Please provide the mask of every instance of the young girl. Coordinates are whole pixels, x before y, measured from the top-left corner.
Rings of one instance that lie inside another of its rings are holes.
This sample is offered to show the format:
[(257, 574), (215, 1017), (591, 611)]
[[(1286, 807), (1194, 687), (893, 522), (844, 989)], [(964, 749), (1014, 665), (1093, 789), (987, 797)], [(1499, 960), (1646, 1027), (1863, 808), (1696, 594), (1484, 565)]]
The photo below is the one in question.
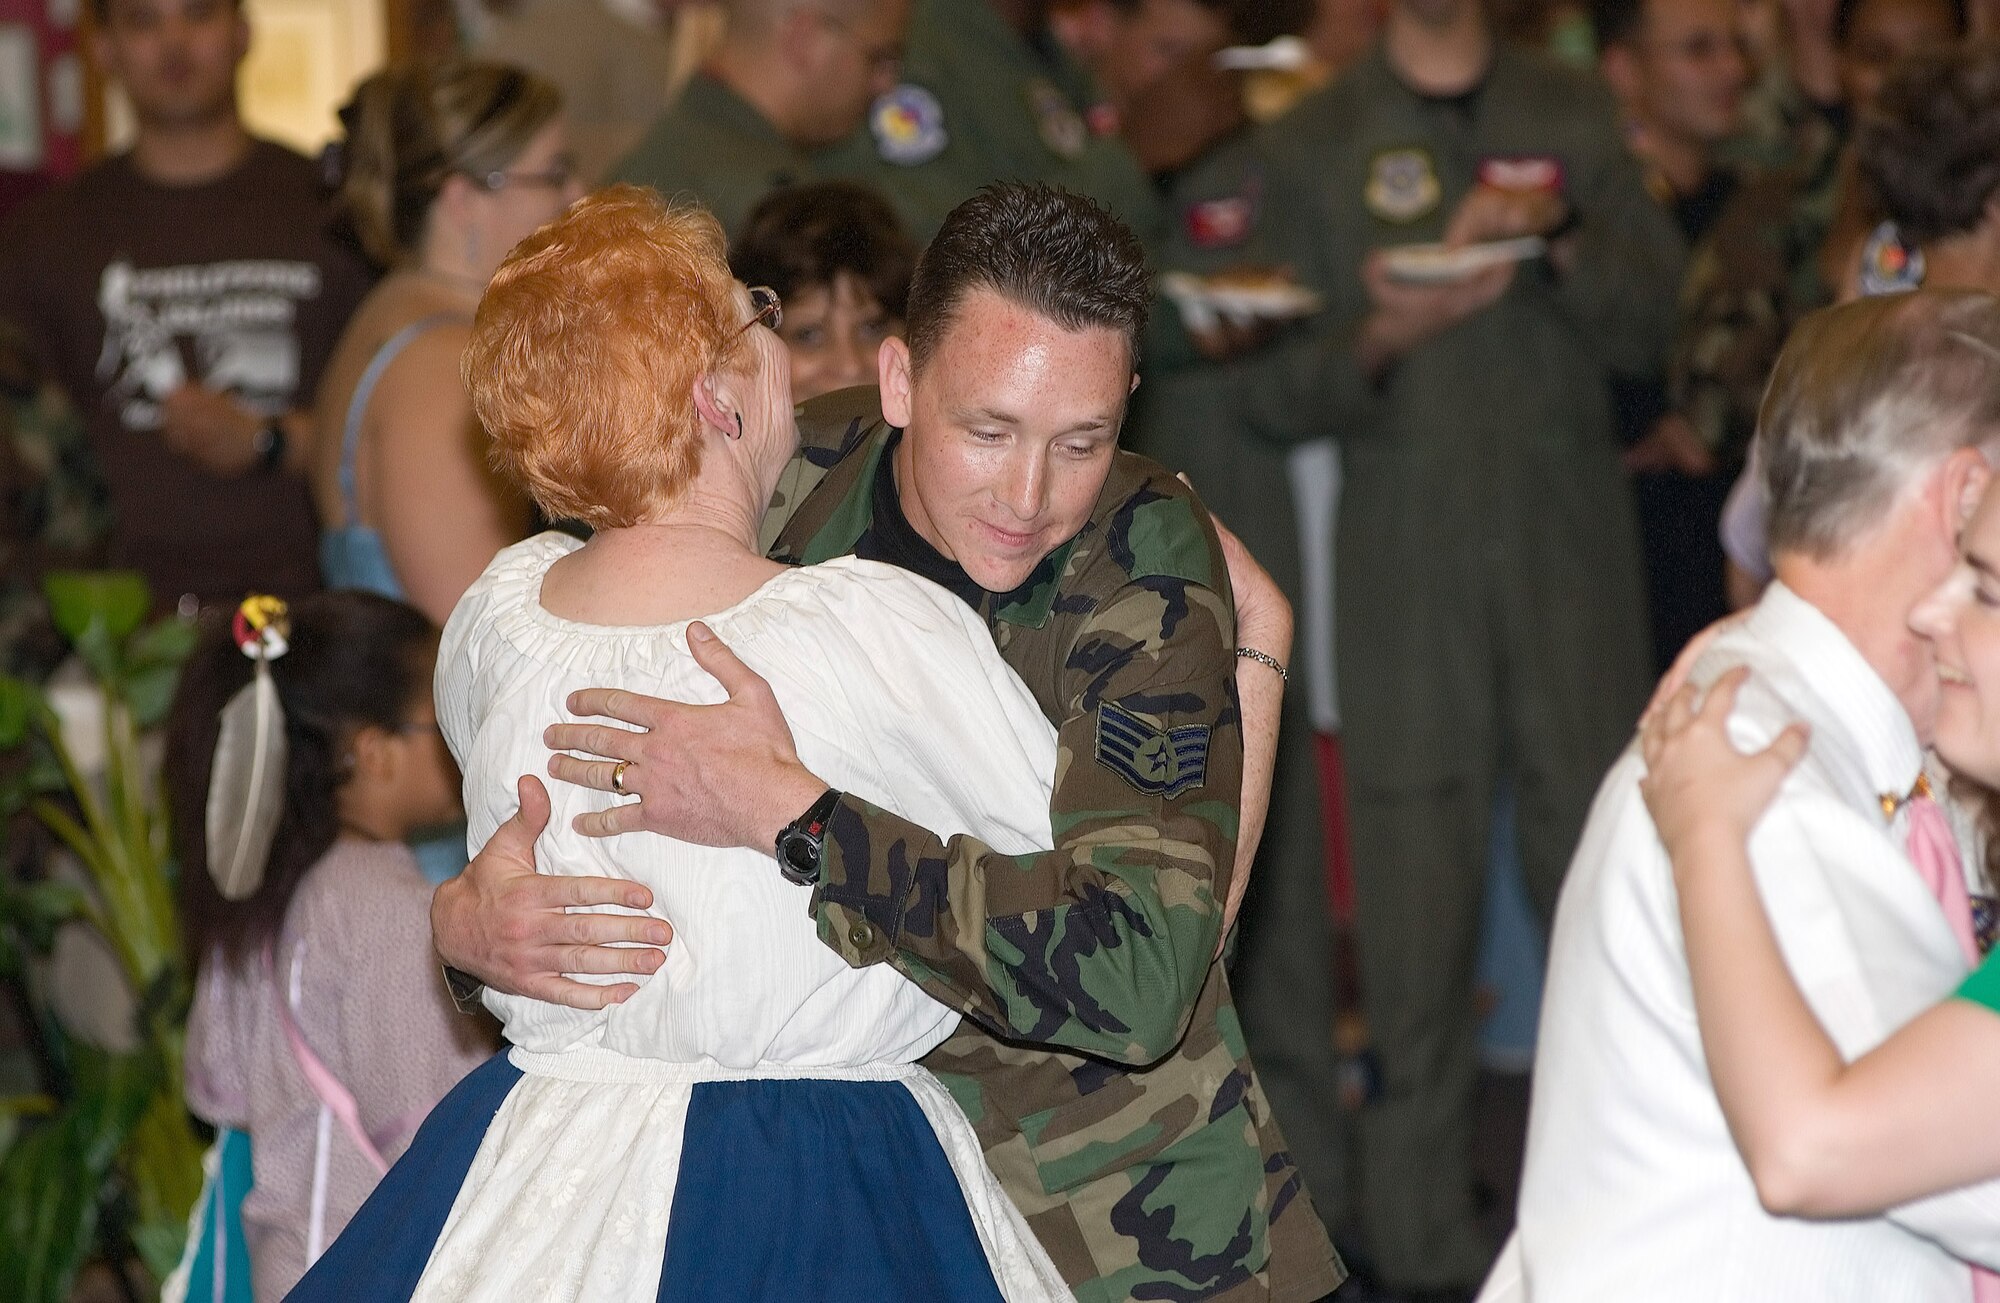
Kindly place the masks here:
[(459, 816), (458, 776), (440, 738), (430, 694), (437, 630), (413, 607), (371, 594), (335, 590), (287, 607), (273, 598), (250, 598), (234, 616), (210, 623), (183, 673), (169, 728), (166, 770), (179, 863), (183, 928), (199, 974), (186, 1045), (186, 1090), (191, 1111), (220, 1127), (250, 1133), (255, 1185), (241, 1207), (257, 1300), (279, 1300), (339, 1232), (437, 1100), (491, 1051), (482, 1025), (454, 1011), (432, 955), (428, 923), (429, 889), (404, 839), (411, 831)]

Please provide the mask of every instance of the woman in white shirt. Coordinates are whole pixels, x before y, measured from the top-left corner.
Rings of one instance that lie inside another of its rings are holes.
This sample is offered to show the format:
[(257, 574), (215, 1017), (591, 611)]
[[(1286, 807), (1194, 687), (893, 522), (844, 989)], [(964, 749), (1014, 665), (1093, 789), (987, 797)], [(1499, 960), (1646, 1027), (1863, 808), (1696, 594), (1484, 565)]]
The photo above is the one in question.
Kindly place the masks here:
[[(959, 1016), (885, 966), (853, 970), (817, 938), (806, 886), (786, 879), (769, 856), (650, 837), (584, 838), (571, 821), (619, 798), (563, 784), (536, 856), (550, 871), (642, 880), (675, 935), (662, 969), (628, 998), (588, 1011), (488, 993), (514, 1048), (477, 1071), (437, 1108), (408, 1154), (293, 1297), (297, 1299), (1062, 1299), (1068, 1291), (985, 1165), (971, 1125), (917, 1059), (951, 1032)], [(464, 370), (496, 459), (555, 518), (580, 518), (597, 531), (588, 543), (549, 533), (502, 551), (453, 612), (439, 655), (439, 721), (463, 769), (471, 839), (483, 843), (515, 807), (515, 776), (543, 767), (542, 731), (576, 688), (608, 685), (681, 701), (714, 702), (724, 694), (690, 650), (716, 636), (771, 684), (811, 771), (933, 828), (971, 833), (1008, 852), (1048, 846), (1054, 734), (971, 610), (944, 590), (897, 569), (851, 558), (788, 571), (756, 550), (759, 517), (797, 444), (776, 298), (730, 279), (719, 226), (700, 210), (664, 208), (652, 192), (619, 186), (586, 200), (522, 244), (496, 275), (476, 318)]]

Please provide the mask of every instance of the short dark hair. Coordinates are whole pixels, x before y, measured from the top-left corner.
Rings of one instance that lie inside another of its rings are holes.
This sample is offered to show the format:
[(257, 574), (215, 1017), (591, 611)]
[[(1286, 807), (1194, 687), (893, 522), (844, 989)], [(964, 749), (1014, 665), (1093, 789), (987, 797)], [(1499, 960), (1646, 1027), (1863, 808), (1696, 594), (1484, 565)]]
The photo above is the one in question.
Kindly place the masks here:
[(871, 188), (849, 181), (823, 181), (779, 189), (766, 196), (752, 211), (730, 254), (731, 271), (745, 284), (770, 286), (784, 301), (814, 288), (831, 289), (840, 273), (852, 274), (891, 316), (904, 319), (917, 254), (915, 244), (905, 232), (887, 201)]
[(919, 257), (908, 302), (907, 337), (913, 371), (920, 371), (943, 337), (967, 294), (985, 288), (1048, 318), (1069, 331), (1103, 327), (1124, 333), (1136, 369), (1140, 334), (1150, 310), (1152, 290), (1143, 247), (1133, 231), (1092, 198), (1043, 184), (1001, 183), (985, 187), (950, 211), (934, 240)]
[(1906, 241), (1919, 244), (1976, 228), (2000, 185), (2000, 44), (1984, 41), (1916, 53), (1895, 68), (1857, 134), (1857, 158), (1863, 174)]
[(1588, 15), (1597, 49), (1602, 53), (1616, 46), (1633, 43), (1639, 36), (1645, 16), (1646, 0), (1590, 0)]

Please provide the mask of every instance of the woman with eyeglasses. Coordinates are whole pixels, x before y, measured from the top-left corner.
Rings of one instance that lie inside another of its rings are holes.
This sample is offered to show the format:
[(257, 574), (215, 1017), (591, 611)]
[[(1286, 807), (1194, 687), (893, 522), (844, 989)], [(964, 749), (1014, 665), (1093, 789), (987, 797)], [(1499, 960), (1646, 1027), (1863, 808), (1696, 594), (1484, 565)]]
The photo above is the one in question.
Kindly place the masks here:
[[(1038, 1303), (1072, 1297), (987, 1165), (971, 1122), (918, 1060), (955, 1030), (960, 1015), (888, 965), (851, 966), (817, 936), (811, 880), (793, 853), (713, 848), (652, 835), (594, 838), (577, 831), (623, 798), (561, 783), (536, 853), (540, 872), (634, 881), (650, 891), (649, 927), (672, 934), (658, 969), (635, 984), (614, 974), (576, 976), (602, 993), (594, 1010), (486, 991), (513, 1048), (474, 1072), (432, 1112), (417, 1140), (292, 1298), (588, 1301), (862, 1299), (887, 1303)], [(605, 686), (687, 702), (715, 702), (736, 678), (718, 643), (764, 677), (792, 725), (798, 756), (838, 789), (1013, 854), (1050, 844), (1048, 802), (1057, 762), (1055, 734), (971, 607), (912, 572), (851, 556), (793, 569), (768, 560), (756, 545), (763, 512), (799, 446), (779, 299), (733, 280), (715, 218), (623, 185), (593, 195), (524, 243), (494, 277), (473, 326), (465, 373), (499, 463), (550, 516), (589, 523), (589, 542), (550, 531), (500, 552), (449, 619), (436, 674), (440, 726), (462, 765), (472, 835), (484, 839), (523, 802), (551, 799), (522, 778), (548, 765), (544, 731), (579, 688)]]
[(744, 283), (770, 286), (786, 303), (782, 325), (776, 328), (789, 353), (793, 399), (798, 402), (839, 389), (875, 383), (881, 343), (904, 334), (904, 317), (917, 251), (886, 200), (865, 186), (845, 181), (820, 181), (777, 190), (758, 203), (730, 252), (731, 267)]
[(388, 273), (351, 318), (325, 374), (314, 411), (319, 434), (312, 485), (324, 528), (320, 558), (328, 586), (362, 588), (405, 599), (440, 624), (496, 551), (524, 536), (531, 522), (527, 501), (490, 471), (485, 435), (474, 418), (459, 368), (474, 309), (495, 269), (519, 240), (562, 213), (582, 192), (568, 152), (559, 91), (541, 78), (504, 65), (463, 63), (386, 70), (364, 81), (341, 113), (346, 139), (329, 154), (338, 172), (337, 208), (365, 251)]

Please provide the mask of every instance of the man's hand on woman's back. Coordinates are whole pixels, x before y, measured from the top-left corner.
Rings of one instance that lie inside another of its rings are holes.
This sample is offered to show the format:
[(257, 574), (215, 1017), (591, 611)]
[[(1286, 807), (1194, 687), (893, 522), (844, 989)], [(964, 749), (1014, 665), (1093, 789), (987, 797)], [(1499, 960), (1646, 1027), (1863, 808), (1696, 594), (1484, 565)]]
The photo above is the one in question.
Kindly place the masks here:
[(597, 1009), (623, 1001), (638, 992), (636, 983), (595, 984), (578, 981), (568, 974), (652, 974), (665, 959), (660, 948), (672, 940), (672, 929), (665, 921), (641, 914), (568, 912), (575, 907), (610, 904), (640, 911), (652, 904), (649, 890), (638, 883), (617, 879), (540, 874), (535, 863), (535, 843), (550, 817), (550, 798), (539, 779), (526, 775), (519, 780), (520, 807), (494, 834), (462, 873), (441, 885), (434, 894), (431, 911), (434, 944), (443, 961), (501, 992), (583, 1009)]

